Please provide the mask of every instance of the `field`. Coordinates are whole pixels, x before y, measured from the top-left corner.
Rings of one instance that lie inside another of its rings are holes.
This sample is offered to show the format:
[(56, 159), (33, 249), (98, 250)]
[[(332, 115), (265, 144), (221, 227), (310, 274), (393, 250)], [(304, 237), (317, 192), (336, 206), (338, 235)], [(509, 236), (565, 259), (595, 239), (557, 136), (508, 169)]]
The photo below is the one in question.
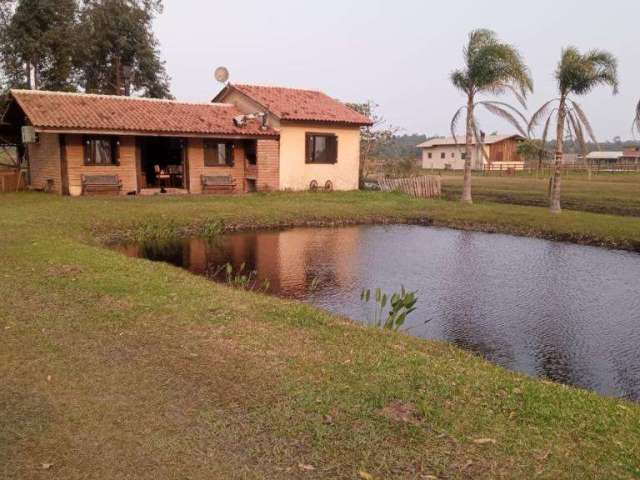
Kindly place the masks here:
[[(640, 216), (640, 174), (609, 174), (603, 173), (594, 176), (589, 181), (584, 173), (573, 173), (563, 177), (562, 190), (562, 199), (563, 207), (569, 209), (618, 215)], [(523, 175), (512, 177), (494, 176), (473, 176), (473, 195), (475, 200), (480, 201), (525, 205), (544, 206), (548, 205), (547, 195), (548, 189), (548, 178), (536, 178), (535, 176)], [(444, 175), (443, 180), (444, 197), (450, 199), (458, 199), (462, 190), (462, 177), (458, 175)]]
[(167, 238), (194, 233), (215, 235), (224, 228), (369, 222), (417, 222), (513, 233), (640, 250), (640, 218), (567, 211), (557, 218), (544, 208), (487, 203), (464, 207), (456, 202), (415, 200), (398, 194), (360, 193), (252, 195), (240, 198), (190, 197), (160, 198), (77, 199), (26, 193), (0, 196), (0, 333), (0, 478), (94, 479), (221, 478), (376, 478), (638, 478), (640, 474), (640, 406), (508, 372), (452, 346), (366, 328), (300, 303), (227, 288), (167, 265), (126, 257), (104, 247), (103, 242), (137, 238)]

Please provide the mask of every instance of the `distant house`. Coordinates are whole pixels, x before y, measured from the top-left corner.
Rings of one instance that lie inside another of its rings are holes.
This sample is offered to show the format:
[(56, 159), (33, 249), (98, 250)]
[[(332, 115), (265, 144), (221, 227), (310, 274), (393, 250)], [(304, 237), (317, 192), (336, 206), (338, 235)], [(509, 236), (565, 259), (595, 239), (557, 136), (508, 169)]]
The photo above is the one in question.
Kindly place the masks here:
[[(516, 134), (511, 135), (486, 135), (482, 146), (473, 141), (471, 164), (473, 169), (480, 170), (489, 168), (493, 169), (512, 168), (517, 170), (524, 168), (524, 160), (517, 154), (517, 145), (526, 139)], [(422, 167), (426, 169), (444, 169), (459, 170), (464, 169), (465, 157), (465, 140), (462, 136), (457, 139), (458, 144), (453, 137), (431, 139), (416, 146), (422, 150)], [(481, 149), (484, 148), (484, 155)]]
[(623, 151), (593, 151), (586, 156), (586, 159), (592, 166), (602, 170), (610, 169), (614, 169), (618, 171), (623, 171), (628, 170), (637, 171), (638, 167), (640, 164), (640, 148), (636, 147), (628, 148)]
[(303, 190), (312, 187), (343, 190), (358, 189), (360, 149), (360, 126), (371, 124), (371, 120), (319, 91), (288, 88), (229, 84), (215, 97), (213, 104), (90, 94), (17, 90), (10, 91), (10, 104), (3, 118), (28, 169), (29, 187), (69, 195), (81, 195), (98, 189), (121, 194), (170, 192), (198, 194), (211, 191), (233, 193), (290, 189)]
[(591, 165), (596, 166), (601, 168), (605, 168), (608, 166), (614, 166), (619, 163), (622, 156), (624, 152), (620, 151), (593, 151), (586, 155), (586, 159)]

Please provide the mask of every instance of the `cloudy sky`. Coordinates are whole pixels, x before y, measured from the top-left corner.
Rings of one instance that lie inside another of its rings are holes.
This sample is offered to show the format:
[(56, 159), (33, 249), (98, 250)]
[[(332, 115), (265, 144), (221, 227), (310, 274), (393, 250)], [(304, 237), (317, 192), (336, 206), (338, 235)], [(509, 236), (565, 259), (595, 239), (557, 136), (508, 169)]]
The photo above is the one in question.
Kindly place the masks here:
[[(371, 99), (380, 104), (380, 111), (389, 122), (408, 133), (447, 134), (450, 116), (464, 100), (449, 83), (449, 72), (461, 65), (461, 49), (470, 30), (481, 27), (495, 30), (501, 38), (518, 47), (531, 68), (535, 83), (535, 92), (528, 103), (530, 112), (555, 93), (554, 71), (562, 46), (575, 45), (581, 49), (600, 48), (609, 50), (618, 56), (620, 67), (621, 93), (613, 98), (611, 91), (602, 88), (580, 100), (590, 116), (600, 140), (630, 136), (630, 126), (635, 104), (640, 98), (640, 2), (636, 0), (539, 0), (535, 2), (492, 0), (464, 0), (432, 2), (425, 0), (325, 0), (319, 3), (300, 0), (251, 0), (233, 1), (165, 0), (165, 11), (156, 21), (156, 31), (172, 82), (173, 93), (177, 98), (187, 100), (208, 100), (220, 88), (213, 78), (214, 67), (223, 65), (229, 68), (232, 82), (301, 87), (321, 90), (343, 101), (363, 101)], [(484, 113), (480, 121), (485, 131), (509, 131), (510, 127)]]

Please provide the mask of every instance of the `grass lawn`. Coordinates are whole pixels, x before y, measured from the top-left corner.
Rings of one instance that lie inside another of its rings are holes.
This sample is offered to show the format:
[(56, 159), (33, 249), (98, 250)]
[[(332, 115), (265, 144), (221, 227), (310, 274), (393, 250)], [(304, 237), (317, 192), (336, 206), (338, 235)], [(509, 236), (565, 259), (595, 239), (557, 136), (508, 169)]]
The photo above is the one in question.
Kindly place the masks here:
[[(562, 205), (567, 209), (619, 215), (640, 216), (640, 174), (603, 174), (595, 175), (590, 182), (584, 174), (571, 173), (562, 179)], [(513, 177), (487, 176), (473, 176), (473, 196), (476, 201), (494, 202), (524, 205), (548, 206), (548, 178), (524, 175)], [(459, 199), (462, 189), (462, 175), (449, 175), (442, 178), (445, 198)]]
[(0, 448), (0, 478), (94, 479), (329, 478), (640, 478), (640, 406), (584, 391), (531, 379), (502, 369), (452, 346), (366, 328), (303, 304), (227, 288), (168, 265), (126, 257), (102, 246), (102, 240), (163, 237), (193, 232), (214, 233), (223, 220), (227, 226), (272, 225), (301, 222), (428, 221), (441, 225), (512, 232), (639, 249), (640, 219), (568, 211), (555, 218), (541, 208), (490, 204), (465, 207), (453, 202), (427, 202), (393, 194), (362, 193), (253, 195), (239, 198), (189, 197), (160, 198), (72, 199), (33, 193), (0, 196)]

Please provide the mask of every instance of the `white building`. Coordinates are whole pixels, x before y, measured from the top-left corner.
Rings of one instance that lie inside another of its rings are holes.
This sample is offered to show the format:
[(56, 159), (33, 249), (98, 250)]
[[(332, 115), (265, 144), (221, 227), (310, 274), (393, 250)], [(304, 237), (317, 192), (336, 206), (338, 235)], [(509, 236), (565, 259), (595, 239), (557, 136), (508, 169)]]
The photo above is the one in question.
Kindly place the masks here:
[[(517, 153), (517, 145), (526, 138), (516, 134), (511, 135), (488, 135), (481, 146), (474, 141), (471, 162), (472, 168), (479, 170), (488, 168), (495, 169), (507, 169), (512, 168), (518, 170), (524, 168), (524, 161)], [(460, 170), (464, 168), (465, 158), (465, 138), (462, 136), (457, 138), (458, 144), (452, 137), (446, 138), (434, 138), (416, 146), (422, 150), (422, 167), (426, 169), (443, 169)], [(484, 154), (482, 154), (482, 148), (484, 148)]]

